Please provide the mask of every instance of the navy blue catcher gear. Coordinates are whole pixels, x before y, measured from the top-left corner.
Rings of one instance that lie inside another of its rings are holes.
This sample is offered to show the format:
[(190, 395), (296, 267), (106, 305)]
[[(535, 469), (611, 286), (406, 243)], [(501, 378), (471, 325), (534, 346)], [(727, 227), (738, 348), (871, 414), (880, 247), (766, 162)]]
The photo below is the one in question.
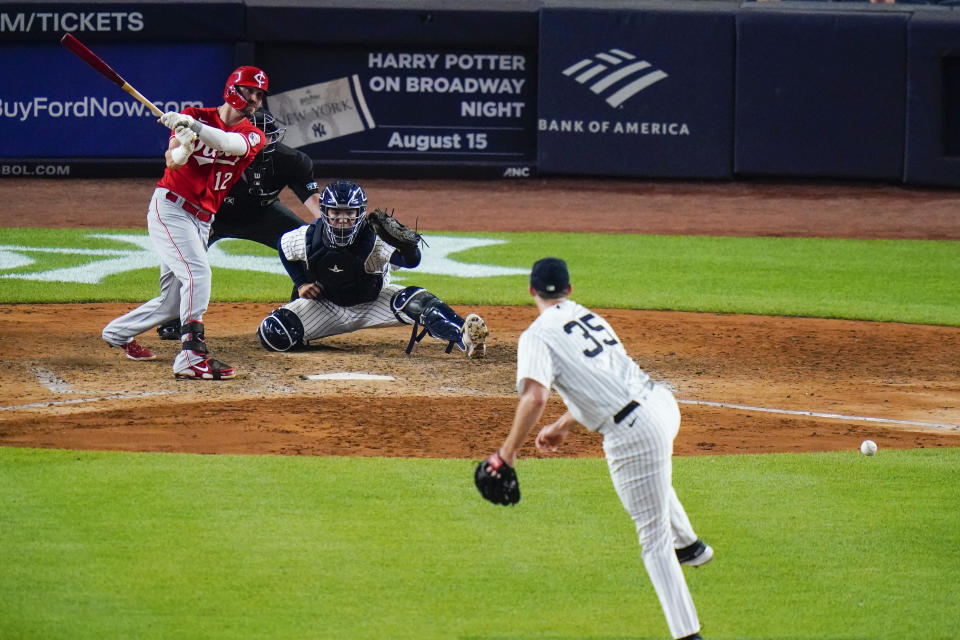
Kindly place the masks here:
[[(406, 353), (410, 354), (415, 343), (419, 342), (428, 332), (432, 337), (448, 342), (447, 352), (449, 353), (455, 344), (460, 350), (465, 350), (462, 332), (464, 321), (454, 310), (436, 296), (423, 288), (410, 286), (396, 293), (391, 300), (391, 306), (397, 318), (407, 324), (413, 324), (413, 329)], [(421, 324), (424, 328), (418, 333), (418, 329)]]
[(352, 243), (363, 222), (367, 212), (367, 196), (360, 185), (352, 181), (340, 180), (328, 184), (321, 193), (320, 204), (321, 216), (325, 238), (332, 246), (343, 247)]
[(257, 336), (262, 346), (267, 350), (284, 352), (301, 345), (304, 334), (302, 322), (296, 314), (288, 309), (281, 307), (263, 319), (257, 331)]

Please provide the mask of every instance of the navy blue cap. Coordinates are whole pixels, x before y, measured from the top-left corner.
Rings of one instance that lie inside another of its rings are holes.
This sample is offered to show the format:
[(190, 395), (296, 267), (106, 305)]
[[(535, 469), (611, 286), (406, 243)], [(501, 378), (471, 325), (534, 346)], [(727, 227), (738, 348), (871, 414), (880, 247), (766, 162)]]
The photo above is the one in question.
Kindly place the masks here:
[(530, 284), (537, 293), (544, 298), (555, 298), (565, 295), (569, 284), (569, 274), (565, 261), (559, 258), (547, 257), (536, 261), (533, 266), (530, 277)]

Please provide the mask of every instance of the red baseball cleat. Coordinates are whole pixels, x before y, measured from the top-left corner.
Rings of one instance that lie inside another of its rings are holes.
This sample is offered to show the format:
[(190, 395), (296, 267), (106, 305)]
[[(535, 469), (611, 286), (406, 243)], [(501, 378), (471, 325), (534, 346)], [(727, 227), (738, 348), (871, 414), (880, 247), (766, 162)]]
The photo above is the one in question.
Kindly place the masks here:
[(211, 357), (208, 357), (203, 360), (191, 365), (184, 369), (175, 372), (175, 377), (182, 379), (196, 379), (213, 380), (230, 379), (235, 377), (236, 373), (234, 368)]
[(152, 360), (156, 358), (155, 353), (149, 349), (138, 344), (136, 340), (131, 340), (122, 347), (125, 354), (130, 359), (139, 361), (148, 360)]

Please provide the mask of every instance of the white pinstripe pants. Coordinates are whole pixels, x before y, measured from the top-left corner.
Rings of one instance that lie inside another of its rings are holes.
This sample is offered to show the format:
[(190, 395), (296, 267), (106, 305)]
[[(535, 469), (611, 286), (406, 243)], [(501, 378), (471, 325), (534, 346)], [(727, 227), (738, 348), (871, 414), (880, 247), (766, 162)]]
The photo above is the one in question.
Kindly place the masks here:
[(373, 301), (348, 307), (340, 306), (324, 299), (314, 300), (300, 298), (283, 306), (297, 315), (304, 327), (304, 340), (308, 341), (370, 328), (382, 328), (403, 325), (393, 312), (390, 302), (395, 293), (406, 287), (388, 284), (383, 287), (378, 297)]
[(603, 445), (614, 486), (626, 510), (635, 523), (645, 567), (657, 594), (671, 633), (675, 639), (699, 632), (700, 625), (694, 604), (674, 549), (689, 545), (698, 539), (672, 486), (672, 457), (673, 441), (679, 431), (680, 415), (677, 403), (670, 391), (661, 385), (656, 385), (629, 417), (618, 425), (611, 418), (601, 429), (604, 436)]

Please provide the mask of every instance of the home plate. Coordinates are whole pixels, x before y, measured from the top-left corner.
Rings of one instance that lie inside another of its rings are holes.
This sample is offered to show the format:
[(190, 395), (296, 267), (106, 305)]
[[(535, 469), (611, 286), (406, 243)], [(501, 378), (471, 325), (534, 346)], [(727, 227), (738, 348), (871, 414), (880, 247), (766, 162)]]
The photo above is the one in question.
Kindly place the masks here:
[(316, 374), (301, 376), (305, 380), (353, 380), (376, 381), (388, 381), (395, 380), (395, 377), (387, 375), (382, 375), (353, 372), (337, 372), (339, 373)]

